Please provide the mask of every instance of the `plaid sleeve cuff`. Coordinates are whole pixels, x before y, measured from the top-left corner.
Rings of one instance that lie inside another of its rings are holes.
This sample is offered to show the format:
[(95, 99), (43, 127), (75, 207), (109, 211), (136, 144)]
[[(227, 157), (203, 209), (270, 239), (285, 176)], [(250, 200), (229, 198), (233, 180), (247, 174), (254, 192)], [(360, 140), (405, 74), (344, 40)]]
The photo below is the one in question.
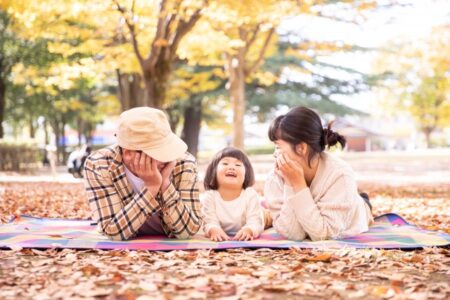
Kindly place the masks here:
[(172, 182), (171, 182), (167, 188), (162, 194), (163, 206), (166, 208), (170, 207), (176, 204), (177, 201), (180, 197), (180, 195), (178, 191), (175, 187)]
[(145, 210), (145, 212), (151, 215), (153, 214), (161, 208), (159, 203), (148, 190), (148, 188), (144, 187), (139, 193), (136, 201), (141, 208)]

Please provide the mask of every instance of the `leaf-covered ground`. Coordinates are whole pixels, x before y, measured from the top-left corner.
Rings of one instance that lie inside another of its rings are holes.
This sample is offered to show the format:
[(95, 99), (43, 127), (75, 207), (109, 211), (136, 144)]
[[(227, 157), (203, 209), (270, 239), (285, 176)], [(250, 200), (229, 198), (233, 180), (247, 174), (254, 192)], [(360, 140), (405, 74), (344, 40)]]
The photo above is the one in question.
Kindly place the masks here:
[[(255, 250), (149, 252), (145, 251), (57, 250), (38, 251), (29, 249), (0, 251), (0, 299), (61, 299), (74, 298), (119, 299), (204, 299), (224, 297), (228, 299), (283, 299), (287, 298), (310, 299), (321, 297), (328, 299), (448, 299), (450, 295), (450, 249), (431, 248), (418, 251), (337, 249), (307, 250), (301, 249), (279, 250), (262, 249)], [(29, 214), (46, 217), (86, 218), (90, 215), (84, 197), (83, 185), (78, 183), (6, 183), (0, 184), (0, 216), (3, 223), (9, 215)], [(448, 185), (390, 187), (364, 184), (363, 188), (371, 194), (375, 215), (390, 212), (396, 212), (415, 224), (432, 229), (450, 232), (450, 216), (448, 206), (450, 202), (450, 189)]]

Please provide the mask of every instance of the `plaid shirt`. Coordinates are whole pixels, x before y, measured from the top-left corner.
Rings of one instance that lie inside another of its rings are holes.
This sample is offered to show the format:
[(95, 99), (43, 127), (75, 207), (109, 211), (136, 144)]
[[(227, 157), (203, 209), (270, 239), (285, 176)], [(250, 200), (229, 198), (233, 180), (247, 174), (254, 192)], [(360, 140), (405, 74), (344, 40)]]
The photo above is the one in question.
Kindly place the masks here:
[(163, 229), (169, 237), (175, 237), (181, 239), (186, 239), (197, 233), (202, 224), (201, 210), (199, 198), (196, 163), (195, 158), (187, 152), (184, 158), (178, 160), (172, 174), (172, 182), (163, 194), (159, 193), (155, 199), (145, 186), (138, 194), (134, 192), (127, 179), (119, 145), (115, 145), (92, 153), (86, 160), (85, 167), (86, 189), (94, 220), (98, 222), (99, 231), (114, 240), (126, 240), (135, 236), (140, 228), (152, 214), (158, 213), (162, 220)]

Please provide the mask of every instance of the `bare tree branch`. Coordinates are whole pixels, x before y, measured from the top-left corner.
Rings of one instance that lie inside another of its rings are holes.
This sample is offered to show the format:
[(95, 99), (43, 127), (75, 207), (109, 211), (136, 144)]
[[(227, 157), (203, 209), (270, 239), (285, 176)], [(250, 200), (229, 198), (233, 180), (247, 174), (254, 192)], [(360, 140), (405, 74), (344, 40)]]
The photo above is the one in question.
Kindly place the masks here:
[(258, 33), (260, 29), (261, 24), (259, 24), (261, 23), (257, 24), (253, 32), (251, 37), (246, 44), (246, 50), (248, 50), (252, 45), (255, 41)]
[(188, 21), (180, 20), (175, 34), (169, 43), (169, 52), (172, 57), (175, 53), (179, 43), (184, 36), (193, 28), (196, 23), (200, 18), (202, 14), (203, 7), (208, 4), (208, 0), (204, 0), (203, 3), (202, 7), (198, 9), (193, 13)]
[(166, 11), (167, 0), (162, 0), (160, 4), (160, 6), (158, 18), (157, 28), (154, 39), (153, 39), (151, 47), (151, 51), (149, 53), (147, 57), (147, 63), (153, 66), (156, 64), (159, 54), (160, 50), (161, 50), (159, 45), (158, 47), (158, 41), (166, 35), (167, 25), (166, 27), (166, 22), (167, 16), (164, 15)]
[(133, 0), (132, 3), (131, 9), (132, 15), (134, 15), (135, 1), (136, 0)]
[[(112, 0), (116, 5), (117, 9), (122, 15), (125, 21), (130, 32), (130, 34), (134, 51), (141, 65), (143, 65), (144, 61), (139, 49), (137, 38), (135, 30), (134, 21), (128, 19), (125, 8), (122, 7), (117, 0)], [(132, 9), (134, 10), (134, 0), (133, 3)], [(132, 16), (134, 15), (134, 11), (132, 11)]]
[(275, 28), (271, 28), (269, 31), (265, 40), (262, 48), (261, 49), (258, 57), (248, 69), (246, 68), (244, 72), (245, 72), (245, 76), (247, 76), (253, 72), (255, 71), (255, 70), (259, 65), (262, 61), (270, 41), (275, 31)]

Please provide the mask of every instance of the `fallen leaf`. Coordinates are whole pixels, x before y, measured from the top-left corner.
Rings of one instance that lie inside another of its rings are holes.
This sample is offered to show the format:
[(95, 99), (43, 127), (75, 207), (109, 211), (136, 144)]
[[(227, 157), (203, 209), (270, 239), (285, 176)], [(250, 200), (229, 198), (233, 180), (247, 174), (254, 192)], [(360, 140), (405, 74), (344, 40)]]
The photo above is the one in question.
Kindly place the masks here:
[(251, 275), (252, 273), (252, 271), (250, 270), (238, 267), (230, 267), (226, 269), (225, 268), (225, 273), (229, 274), (230, 275), (234, 275), (238, 274), (243, 275)]
[(274, 284), (266, 285), (262, 286), (262, 289), (269, 292), (285, 292), (293, 290), (299, 287), (299, 284), (293, 283), (289, 283), (287, 284)]
[(143, 280), (141, 282), (140, 280), (139, 287), (142, 289), (146, 291), (153, 292), (158, 290), (158, 288), (156, 284), (155, 283)]
[(101, 273), (99, 269), (91, 264), (89, 264), (81, 268), (81, 270), (85, 276), (97, 276)]
[(313, 257), (304, 258), (308, 261), (317, 261), (326, 262), (330, 262), (332, 257), (332, 254), (328, 253), (325, 253), (317, 255)]

